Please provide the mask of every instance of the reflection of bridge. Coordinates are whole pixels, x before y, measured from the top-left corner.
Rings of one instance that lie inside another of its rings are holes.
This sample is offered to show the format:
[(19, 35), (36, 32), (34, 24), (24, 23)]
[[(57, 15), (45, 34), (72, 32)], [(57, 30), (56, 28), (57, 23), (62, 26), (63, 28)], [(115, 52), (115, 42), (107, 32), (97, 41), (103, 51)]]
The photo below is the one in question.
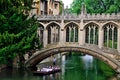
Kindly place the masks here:
[(59, 16), (47, 15), (38, 16), (38, 20), (40, 24), (40, 26), (37, 31), (40, 42), (42, 42), (44, 46), (44, 49), (35, 53), (31, 58), (27, 60), (25, 65), (28, 67), (30, 67), (34, 66), (39, 62), (44, 59), (48, 57), (52, 54), (55, 54), (59, 52), (74, 51), (80, 51), (94, 56), (102, 60), (111, 66), (113, 69), (118, 70), (120, 69), (120, 63), (118, 59), (120, 58), (119, 55), (120, 57), (120, 14), (92, 14), (94, 15), (85, 14), (81, 13), (81, 14), (77, 16), (73, 15), (63, 15)]

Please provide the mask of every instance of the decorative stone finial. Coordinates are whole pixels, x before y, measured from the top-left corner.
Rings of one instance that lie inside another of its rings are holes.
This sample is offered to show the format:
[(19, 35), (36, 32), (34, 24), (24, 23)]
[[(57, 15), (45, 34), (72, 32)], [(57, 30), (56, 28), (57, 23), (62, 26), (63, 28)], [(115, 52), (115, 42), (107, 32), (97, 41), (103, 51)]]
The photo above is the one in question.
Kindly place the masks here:
[(81, 14), (83, 15), (87, 14), (86, 7), (85, 3), (83, 1), (81, 9)]

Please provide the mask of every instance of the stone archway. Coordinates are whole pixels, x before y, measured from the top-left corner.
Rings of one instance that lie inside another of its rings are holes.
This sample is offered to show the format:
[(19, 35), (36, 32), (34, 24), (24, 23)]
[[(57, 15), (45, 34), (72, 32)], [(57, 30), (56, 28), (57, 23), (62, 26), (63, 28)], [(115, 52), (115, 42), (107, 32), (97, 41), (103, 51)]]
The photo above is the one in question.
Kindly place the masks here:
[(58, 47), (54, 48), (48, 49), (40, 51), (39, 51), (34, 55), (27, 61), (26, 60), (25, 66), (28, 67), (33, 67), (37, 65), (38, 63), (46, 58), (51, 56), (52, 53), (52, 55), (57, 54), (61, 52), (67, 52), (71, 51), (76, 52), (82, 52), (93, 56), (101, 60), (106, 63), (110, 66), (117, 72), (117, 70), (119, 70), (120, 65), (113, 59), (112, 59), (104, 54), (104, 52), (100, 51), (102, 52), (98, 52), (98, 50), (94, 49), (96, 50), (89, 49), (82, 47)]

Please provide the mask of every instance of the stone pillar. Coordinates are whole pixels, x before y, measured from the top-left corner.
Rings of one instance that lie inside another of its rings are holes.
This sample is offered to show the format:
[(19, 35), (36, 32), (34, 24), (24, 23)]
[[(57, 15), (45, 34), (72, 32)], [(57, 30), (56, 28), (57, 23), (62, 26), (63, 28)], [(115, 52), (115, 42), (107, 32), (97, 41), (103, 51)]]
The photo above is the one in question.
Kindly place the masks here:
[(65, 38), (66, 40), (65, 35), (66, 35), (65, 32), (63, 25), (64, 27), (64, 21), (62, 19), (60, 27), (60, 32), (59, 30), (60, 34), (59, 32), (59, 40), (60, 38), (59, 42), (60, 40), (60, 45), (65, 42)]
[(58, 30), (56, 25), (55, 30), (55, 42), (58, 42), (57, 37), (59, 36), (57, 34)]
[(95, 25), (93, 28), (93, 43), (94, 45), (96, 40), (95, 39), (96, 35), (95, 37), (96, 33), (95, 35), (96, 27)]
[(109, 47), (109, 27), (107, 27), (107, 47)]
[(80, 29), (78, 31), (78, 43), (81, 45), (85, 44), (85, 32), (83, 22), (83, 18), (80, 23), (80, 27), (79, 25)]
[(112, 29), (112, 48), (114, 48), (114, 26)]
[(91, 36), (91, 27), (89, 25), (89, 37), (88, 41), (89, 45), (91, 42), (90, 40)]
[(48, 38), (48, 32), (45, 28), (43, 35), (43, 44), (44, 46), (42, 47), (46, 47)]
[(69, 27), (69, 42), (71, 42), (71, 27)]
[(103, 46), (103, 38), (104, 40), (103, 35), (103, 29), (99, 28), (98, 40), (98, 44), (99, 48), (102, 48)]
[(75, 32), (75, 27), (76, 29), (75, 25), (73, 28), (74, 32), (73, 42), (75, 42), (75, 35), (76, 37)]
[(54, 42), (52, 43), (54, 43), (58, 42), (56, 40), (57, 35), (56, 37), (56, 30), (57, 26), (55, 26), (54, 28), (54, 32), (53, 36), (54, 34), (53, 40)]
[(117, 44), (117, 49), (120, 53), (120, 28), (118, 28), (118, 33), (117, 38), (117, 42), (118, 46)]
[(54, 30), (54, 26), (53, 28), (51, 27), (50, 26), (51, 32), (52, 33), (48, 35), (51, 35), (51, 43), (53, 43), (53, 39), (54, 35), (53, 36)]

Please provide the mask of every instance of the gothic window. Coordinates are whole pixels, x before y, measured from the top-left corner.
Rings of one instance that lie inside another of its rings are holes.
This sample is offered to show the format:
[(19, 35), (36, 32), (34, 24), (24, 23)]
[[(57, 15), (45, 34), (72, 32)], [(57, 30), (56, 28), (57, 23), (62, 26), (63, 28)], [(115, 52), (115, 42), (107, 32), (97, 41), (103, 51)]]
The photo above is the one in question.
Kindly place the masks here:
[(59, 42), (60, 32), (60, 28), (57, 24), (53, 23), (51, 23), (51, 24), (47, 26), (48, 34), (48, 44)]
[(44, 27), (41, 25), (39, 25), (39, 27), (37, 31), (38, 36), (39, 40), (40, 43), (43, 44), (43, 37)]
[(95, 23), (91, 23), (85, 26), (86, 27), (85, 30), (85, 42), (91, 44), (98, 44), (98, 25), (94, 24)]
[(78, 26), (76, 24), (72, 23), (71, 23), (67, 25), (66, 28), (66, 42), (78, 42)]
[(104, 45), (105, 47), (117, 49), (117, 33), (118, 33), (116, 25), (111, 23), (106, 24), (104, 27), (103, 25), (104, 33)]

